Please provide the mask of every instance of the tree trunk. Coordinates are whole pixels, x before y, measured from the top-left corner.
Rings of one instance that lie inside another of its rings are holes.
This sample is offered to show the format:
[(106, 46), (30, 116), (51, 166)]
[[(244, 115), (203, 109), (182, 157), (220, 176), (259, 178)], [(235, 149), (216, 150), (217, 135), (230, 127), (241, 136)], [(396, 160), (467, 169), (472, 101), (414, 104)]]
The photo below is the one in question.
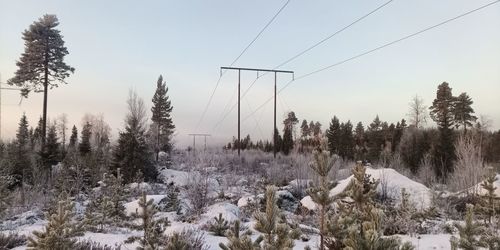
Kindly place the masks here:
[(157, 163), (159, 158), (160, 144), (160, 124), (158, 121), (157, 126), (157, 137), (156, 154), (156, 161)]

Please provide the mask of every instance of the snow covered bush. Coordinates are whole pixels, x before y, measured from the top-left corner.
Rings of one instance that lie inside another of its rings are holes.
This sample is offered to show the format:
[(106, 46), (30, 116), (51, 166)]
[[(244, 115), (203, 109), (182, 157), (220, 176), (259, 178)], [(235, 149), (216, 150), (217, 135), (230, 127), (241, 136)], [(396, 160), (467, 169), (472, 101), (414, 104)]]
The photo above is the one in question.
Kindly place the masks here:
[(25, 245), (27, 240), (26, 237), (17, 233), (12, 232), (10, 233), (0, 233), (0, 249), (11, 249), (15, 248), (19, 246)]
[(175, 232), (168, 236), (168, 240), (164, 249), (167, 250), (208, 250), (207, 246), (205, 244), (205, 240), (204, 235), (201, 231), (188, 230), (184, 230), (181, 232)]

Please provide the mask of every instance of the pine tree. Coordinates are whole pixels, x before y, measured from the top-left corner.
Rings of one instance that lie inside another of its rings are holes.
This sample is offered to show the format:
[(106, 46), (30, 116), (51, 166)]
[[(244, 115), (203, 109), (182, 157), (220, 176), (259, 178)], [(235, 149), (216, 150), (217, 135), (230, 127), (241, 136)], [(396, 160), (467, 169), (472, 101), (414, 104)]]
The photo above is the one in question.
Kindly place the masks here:
[(467, 127), (472, 127), (472, 122), (475, 122), (477, 119), (477, 117), (473, 115), (474, 111), (472, 107), (471, 106), (473, 103), (472, 99), (464, 92), (459, 95), (459, 96), (455, 98), (453, 108), (454, 122), (457, 128), (462, 125), (464, 132), (466, 131)]
[(470, 204), (467, 204), (467, 211), (465, 221), (465, 226), (458, 223), (453, 224), (458, 231), (460, 239), (452, 236), (450, 240), (451, 245), (453, 249), (476, 250), (487, 246), (483, 238), (482, 240), (480, 235), (484, 235), (485, 229), (480, 223), (474, 221), (474, 206)]
[(153, 199), (148, 200), (145, 192), (144, 191), (138, 203), (140, 210), (132, 214), (132, 218), (141, 219), (141, 225), (131, 225), (132, 228), (143, 231), (143, 237), (136, 236), (132, 236), (127, 239), (125, 243), (130, 243), (138, 241), (140, 245), (137, 249), (140, 250), (150, 249), (152, 250), (159, 249), (166, 244), (168, 239), (164, 234), (166, 227), (169, 226), (169, 222), (167, 218), (159, 219), (155, 219), (155, 216), (158, 211), (155, 204)]
[(379, 158), (381, 153), (384, 146), (384, 140), (382, 128), (383, 123), (381, 121), (378, 115), (377, 115), (373, 121), (369, 126), (367, 130), (367, 134), (368, 154), (368, 159), (371, 161), (377, 161)]
[(294, 145), (292, 131), (291, 127), (287, 126), (285, 126), (283, 135), (283, 139), (281, 149), (284, 154), (287, 155), (290, 153), (293, 148), (293, 143)]
[(229, 222), (222, 217), (222, 213), (219, 213), (218, 217), (214, 217), (214, 218), (213, 222), (209, 225), (208, 230), (214, 234), (216, 236), (224, 236), (226, 231), (229, 229)]
[(485, 218), (488, 222), (490, 225), (492, 223), (492, 219), (495, 215), (496, 210), (495, 205), (495, 200), (496, 196), (495, 191), (497, 188), (495, 187), (495, 183), (498, 179), (495, 172), (491, 170), (491, 172), (487, 177), (481, 184), (482, 189), (486, 190), (487, 194), (481, 196), (486, 201), (482, 201), (479, 205), (478, 209), (485, 217)]
[(81, 134), (81, 141), (79, 144), (79, 151), (82, 156), (85, 156), (89, 154), (92, 150), (90, 142), (90, 139), (92, 134), (91, 130), (92, 126), (89, 122), (86, 122), (86, 123), (83, 127)]
[(328, 141), (328, 150), (329, 150), (331, 154), (339, 154), (340, 142), (341, 133), (340, 128), (340, 124), (339, 119), (335, 116), (334, 116), (331, 121), (329, 127), (326, 132), (326, 134)]
[(44, 158), (46, 162), (48, 167), (50, 167), (57, 164), (60, 160), (60, 146), (59, 139), (57, 136), (56, 128), (55, 124), (54, 124), (49, 127), (47, 135), (46, 147), (44, 152), (45, 156), (42, 158)]
[(453, 168), (454, 150), (453, 142), (454, 142), (452, 129), (454, 122), (453, 108), (455, 99), (452, 94), (452, 90), (446, 82), (444, 82), (438, 86), (437, 94), (430, 109), (430, 117), (437, 123), (439, 132), (439, 142), (436, 146), (435, 151), (435, 172), (440, 177), (446, 178)]
[(307, 191), (313, 201), (320, 206), (319, 213), (320, 246), (320, 250), (325, 249), (325, 238), (327, 234), (326, 229), (327, 217), (330, 207), (334, 200), (330, 195), (330, 184), (328, 176), (333, 166), (332, 159), (327, 151), (318, 150), (314, 152), (314, 161), (309, 165), (319, 178), (319, 182), (317, 186), (311, 188)]
[(86, 209), (85, 214), (87, 224), (91, 230), (102, 232), (105, 225), (119, 225), (126, 217), (124, 203), (126, 200), (125, 196), (126, 194), (126, 190), (122, 183), (122, 178), (119, 170), (116, 177), (111, 174), (104, 174), (101, 184), (101, 188), (99, 193), (94, 195)]
[(83, 235), (83, 231), (82, 224), (74, 221), (74, 205), (69, 199), (58, 201), (57, 211), (49, 216), (48, 224), (45, 227), (45, 231), (34, 231), (33, 233), (34, 237), (28, 237), (28, 249), (39, 250), (66, 249), (73, 249), (74, 245), (76, 241), (74, 237)]
[(339, 156), (340, 156), (345, 159), (350, 159), (350, 160), (354, 159), (354, 153), (355, 143), (352, 128), (353, 130), (352, 123), (349, 121), (345, 122), (347, 123), (342, 123), (340, 127)]
[(5, 178), (1, 178), (0, 181), (0, 218), (2, 218), (4, 212), (10, 207), (11, 201), (11, 194), (7, 187), (7, 182), (3, 179)]
[(309, 127), (306, 119), (305, 118), (302, 122), (301, 127), (301, 136), (303, 139), (309, 137), (311, 135), (311, 131)]
[(264, 246), (263, 248), (267, 250), (276, 249), (284, 250), (293, 248), (294, 244), (293, 240), (289, 236), (289, 226), (285, 223), (281, 222), (281, 217), (279, 209), (277, 205), (276, 194), (276, 188), (273, 186), (268, 186), (265, 193), (266, 207), (265, 212), (258, 212), (254, 215), (256, 222), (254, 229), (264, 234)]
[(145, 181), (156, 181), (158, 173), (153, 163), (151, 155), (146, 142), (145, 133), (145, 121), (146, 111), (142, 99), (138, 97), (137, 93), (131, 91), (127, 103), (129, 107), (129, 113), (127, 114), (125, 131), (119, 133), (118, 144), (115, 148), (113, 154), (113, 162), (111, 168), (114, 170), (120, 168), (123, 174), (123, 178), (125, 183), (133, 182), (137, 176), (141, 176), (145, 178)]
[(24, 113), (20, 120), (18, 129), (16, 134), (15, 149), (15, 153), (11, 174), (14, 179), (14, 185), (19, 186), (24, 181), (30, 181), (32, 178), (32, 171), (30, 167), (31, 164), (29, 160), (29, 141), (28, 122)]
[(69, 148), (73, 148), (73, 149), (77, 147), (78, 143), (78, 131), (75, 125), (74, 125), (72, 129), (71, 135), (69, 141)]
[(223, 250), (259, 250), (261, 249), (260, 245), (263, 239), (260, 235), (256, 240), (252, 242), (251, 238), (246, 233), (240, 234), (241, 229), (240, 225), (240, 221), (235, 221), (232, 227), (230, 227), (227, 234), (228, 242), (227, 244), (219, 243), (219, 247)]
[(376, 194), (376, 189), (378, 185), (378, 181), (374, 181), (366, 173), (366, 169), (359, 161), (352, 171), (354, 177), (344, 192), (339, 198), (350, 198), (348, 199), (339, 199), (336, 204), (339, 208), (339, 212), (331, 217), (327, 227), (332, 238), (327, 241), (328, 249), (357, 249), (361, 250), (406, 249), (414, 249), (409, 243), (402, 244), (399, 239), (391, 237), (383, 237), (381, 227), (383, 215), (383, 211), (375, 206), (374, 198)]
[(364, 127), (362, 123), (363, 122), (358, 122), (355, 129), (354, 133), (355, 147), (355, 159), (357, 159), (364, 160), (365, 158), (366, 151), (365, 144), (365, 134)]
[(169, 89), (166, 87), (166, 83), (163, 79), (162, 75), (160, 75), (157, 82), (157, 88), (155, 92), (154, 96), (152, 100), (153, 106), (151, 109), (152, 115), (151, 119), (155, 128), (156, 136), (155, 134), (156, 144), (155, 142), (156, 161), (158, 161), (158, 157), (160, 150), (170, 152), (172, 148), (171, 135), (173, 134), (175, 127), (172, 120), (171, 115), (173, 108), (167, 94)]
[(33, 91), (37, 92), (43, 90), (44, 94), (43, 111), (43, 124), (41, 132), (42, 144), (42, 151), (45, 144), (47, 119), (47, 104), (48, 88), (58, 87), (57, 82), (66, 83), (65, 79), (76, 70), (64, 62), (64, 57), (69, 53), (64, 44), (60, 31), (55, 28), (59, 25), (58, 18), (54, 15), (45, 15), (41, 18), (30, 25), (29, 29), (23, 32), (23, 39), (25, 42), (25, 50), (16, 64), (18, 68), (13, 78), (8, 80), (8, 84), (20, 86), (23, 89), (21, 93), (24, 97), (28, 96), (29, 92)]

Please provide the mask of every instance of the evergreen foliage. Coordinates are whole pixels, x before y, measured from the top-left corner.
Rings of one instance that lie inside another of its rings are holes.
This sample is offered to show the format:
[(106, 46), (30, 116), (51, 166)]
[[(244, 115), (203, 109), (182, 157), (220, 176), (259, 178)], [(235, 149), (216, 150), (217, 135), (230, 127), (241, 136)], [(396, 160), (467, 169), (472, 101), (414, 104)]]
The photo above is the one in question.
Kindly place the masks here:
[(293, 248), (294, 244), (293, 240), (289, 237), (290, 229), (287, 224), (282, 222), (281, 217), (280, 211), (277, 205), (276, 194), (276, 188), (273, 186), (268, 186), (265, 193), (266, 207), (265, 212), (257, 212), (254, 216), (256, 220), (255, 229), (264, 235), (263, 245), (263, 249), (277, 249), (284, 250)]
[(120, 171), (117, 171), (117, 176), (110, 174), (104, 174), (101, 184), (100, 192), (94, 195), (89, 204), (85, 212), (87, 224), (92, 231), (103, 232), (105, 225), (120, 225), (122, 221), (126, 218), (124, 205), (126, 192), (121, 176)]
[(60, 24), (55, 15), (44, 15), (43, 17), (31, 24), (29, 28), (23, 32), (23, 39), (25, 42), (25, 50), (16, 64), (18, 67), (14, 77), (8, 80), (7, 84), (15, 85), (22, 88), (21, 94), (26, 98), (31, 91), (39, 92), (43, 90), (44, 94), (43, 122), (41, 130), (42, 145), (45, 144), (47, 117), (47, 104), (48, 88), (58, 87), (57, 82), (67, 83), (65, 80), (75, 69), (64, 62), (64, 58), (69, 52), (65, 46), (60, 31), (55, 28)]
[(327, 241), (327, 247), (330, 249), (371, 249), (410, 249), (414, 248), (408, 243), (402, 244), (398, 238), (388, 237), (383, 237), (382, 230), (382, 219), (384, 215), (382, 210), (376, 207), (374, 199), (378, 182), (373, 180), (366, 173), (366, 169), (359, 161), (352, 171), (354, 177), (340, 198), (349, 198), (347, 199), (339, 199), (337, 203), (339, 211), (330, 218), (330, 223), (328, 223), (328, 229), (331, 236)]
[(242, 234), (240, 233), (241, 229), (240, 225), (240, 221), (235, 221), (233, 225), (230, 228), (227, 233), (228, 242), (227, 244), (219, 243), (219, 247), (223, 250), (259, 250), (261, 249), (260, 245), (264, 238), (260, 236), (254, 241), (252, 242), (251, 238), (247, 235), (247, 231)]
[(28, 249), (39, 250), (68, 249), (73, 249), (76, 242), (74, 237), (83, 235), (82, 224), (74, 221), (74, 204), (69, 199), (58, 201), (57, 211), (49, 216), (48, 224), (45, 227), (45, 231), (34, 231), (33, 233), (34, 237), (28, 237)]
[(324, 239), (327, 235), (326, 229), (327, 217), (330, 207), (334, 200), (330, 195), (330, 184), (328, 176), (333, 166), (333, 159), (329, 155), (328, 151), (322, 151), (321, 149), (314, 151), (314, 161), (309, 165), (319, 178), (318, 186), (312, 187), (307, 191), (313, 201), (320, 206), (319, 211), (319, 216), (318, 220), (320, 235), (320, 250), (325, 249), (325, 239)]
[(208, 230), (214, 234), (216, 236), (224, 236), (226, 231), (229, 229), (229, 222), (223, 218), (221, 213), (219, 213), (218, 217), (214, 217), (214, 218), (213, 222), (209, 225)]
[(459, 234), (459, 238), (452, 236), (450, 240), (451, 245), (453, 249), (476, 250), (487, 246), (485, 240), (480, 237), (485, 233), (485, 228), (478, 222), (474, 222), (474, 206), (470, 204), (467, 204), (467, 210), (465, 220), (465, 225), (461, 225), (460, 223), (455, 223), (454, 225), (457, 230)]
[(150, 250), (159, 249), (167, 243), (167, 237), (163, 234), (166, 228), (169, 224), (168, 218), (156, 219), (155, 216), (158, 211), (155, 204), (153, 199), (147, 200), (146, 192), (143, 192), (141, 197), (138, 203), (140, 210), (132, 214), (132, 218), (138, 219), (142, 220), (140, 225), (130, 225), (134, 229), (143, 231), (143, 237), (136, 236), (132, 236), (127, 239), (125, 243), (131, 243), (137, 241), (140, 245), (137, 249), (139, 250), (152, 249)]
[(0, 218), (2, 217), (4, 212), (10, 207), (11, 201), (11, 197), (10, 192), (7, 187), (7, 183), (5, 179), (4, 181), (4, 178), (0, 178)]
[(60, 160), (60, 147), (59, 138), (57, 137), (57, 133), (55, 124), (49, 126), (47, 137), (45, 150), (44, 152), (45, 156), (43, 157), (47, 166), (52, 166), (57, 164)]
[(454, 103), (455, 99), (452, 94), (452, 90), (446, 82), (439, 85), (433, 104), (429, 109), (431, 118), (437, 123), (439, 132), (439, 142), (436, 146), (434, 156), (434, 165), (437, 176), (445, 178), (452, 172), (453, 166), (453, 161), (455, 157), (454, 152), (454, 139), (452, 127), (454, 126), (455, 122), (453, 111)]
[(78, 144), (78, 131), (75, 125), (72, 128), (71, 137), (70, 135), (69, 144), (69, 148), (74, 149)]
[(19, 126), (16, 134), (16, 138), (14, 146), (11, 152), (13, 157), (10, 158), (11, 169), (9, 174), (13, 177), (13, 186), (19, 186), (24, 181), (31, 182), (32, 176), (31, 164), (29, 156), (29, 141), (28, 122), (25, 114), (24, 113), (19, 122)]
[(494, 184), (498, 179), (495, 172), (491, 171), (488, 175), (486, 179), (480, 185), (482, 189), (486, 190), (486, 194), (482, 195), (483, 201), (478, 204), (479, 206), (477, 209), (484, 215), (489, 224), (491, 224), (492, 220), (496, 213), (497, 208), (496, 207), (496, 200), (495, 202), (496, 196), (495, 191), (497, 188)]
[(91, 153), (92, 149), (91, 147), (90, 140), (92, 133), (91, 128), (92, 130), (92, 125), (88, 122), (87, 121), (83, 127), (81, 134), (81, 140), (79, 144), (79, 151), (82, 156), (85, 156)]
[(462, 125), (464, 131), (466, 131), (467, 127), (472, 127), (472, 122), (475, 122), (477, 119), (477, 117), (473, 115), (474, 111), (472, 107), (471, 106), (473, 103), (472, 99), (464, 92), (459, 95), (459, 96), (455, 98), (453, 109), (454, 122), (457, 128)]
[(334, 116), (331, 121), (329, 127), (326, 132), (326, 136), (328, 140), (328, 149), (331, 154), (339, 154), (340, 140), (341, 135), (339, 119), (335, 116)]
[(166, 83), (163, 79), (162, 75), (160, 75), (157, 81), (157, 87), (154, 95), (152, 100), (153, 104), (151, 109), (152, 115), (151, 120), (153, 121), (153, 125), (155, 129), (155, 145), (156, 159), (158, 162), (158, 155), (160, 151), (170, 152), (172, 148), (171, 135), (173, 134), (175, 127), (172, 120), (171, 113), (173, 108), (169, 99), (168, 95), (168, 87), (166, 87)]

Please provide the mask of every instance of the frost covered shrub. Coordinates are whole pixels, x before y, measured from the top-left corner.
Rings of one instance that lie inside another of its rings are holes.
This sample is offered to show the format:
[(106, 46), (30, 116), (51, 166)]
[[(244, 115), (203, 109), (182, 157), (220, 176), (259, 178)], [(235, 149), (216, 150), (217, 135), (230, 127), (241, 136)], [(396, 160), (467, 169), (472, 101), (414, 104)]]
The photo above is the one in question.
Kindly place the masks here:
[(17, 233), (12, 233), (12, 232), (7, 234), (3, 233), (0, 233), (0, 249), (10, 249), (15, 248), (19, 246), (25, 245), (27, 240), (26, 237)]
[(209, 248), (205, 244), (204, 234), (202, 232), (193, 230), (185, 230), (181, 232), (176, 232), (169, 236), (164, 249), (167, 250), (206, 250)]
[(209, 205), (212, 200), (209, 195), (211, 190), (210, 189), (210, 179), (208, 173), (204, 172), (199, 175), (192, 175), (189, 182), (186, 187), (186, 194), (189, 200), (190, 204), (189, 209), (189, 213), (193, 215), (198, 216), (203, 213), (205, 208)]
[(208, 229), (211, 232), (216, 236), (224, 236), (226, 231), (229, 229), (229, 222), (222, 217), (222, 213), (219, 213), (218, 217), (214, 217), (212, 222), (209, 224)]
[(87, 250), (91, 249), (92, 250), (120, 250), (121, 248), (121, 246), (120, 245), (114, 246), (110, 246), (106, 244), (102, 245), (101, 243), (95, 242), (91, 240), (83, 240), (85, 241), (80, 241), (76, 243), (72, 249), (73, 250)]

